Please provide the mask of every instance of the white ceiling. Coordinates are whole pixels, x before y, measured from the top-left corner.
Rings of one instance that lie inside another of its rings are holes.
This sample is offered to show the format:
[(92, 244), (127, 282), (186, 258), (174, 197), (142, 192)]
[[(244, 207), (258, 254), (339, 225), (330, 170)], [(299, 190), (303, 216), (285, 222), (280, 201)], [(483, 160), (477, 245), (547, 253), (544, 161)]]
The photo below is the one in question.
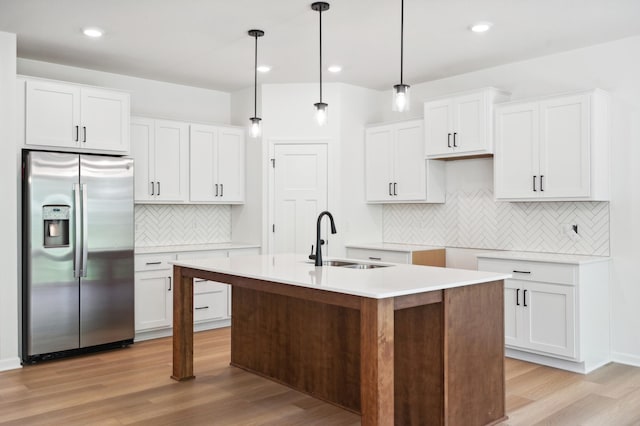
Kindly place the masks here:
[[(272, 71), (258, 76), (260, 83), (313, 82), (318, 81), (318, 13), (309, 8), (312, 1), (290, 0), (0, 0), (0, 30), (17, 33), (19, 57), (232, 92), (253, 85), (254, 39), (246, 34), (250, 28), (262, 29), (267, 34), (258, 40), (258, 62), (272, 65)], [(600, 43), (640, 34), (640, 0), (405, 0), (404, 83), (411, 84)], [(325, 65), (340, 64), (344, 69), (338, 76), (323, 72), (323, 82), (337, 81), (377, 89), (386, 89), (399, 82), (400, 64), (400, 0), (329, 0), (331, 9), (323, 14), (323, 59)], [(102, 39), (93, 40), (81, 35), (84, 26), (99, 26), (107, 32)], [(489, 33), (475, 34), (467, 29), (475, 21), (490, 21), (495, 25)]]

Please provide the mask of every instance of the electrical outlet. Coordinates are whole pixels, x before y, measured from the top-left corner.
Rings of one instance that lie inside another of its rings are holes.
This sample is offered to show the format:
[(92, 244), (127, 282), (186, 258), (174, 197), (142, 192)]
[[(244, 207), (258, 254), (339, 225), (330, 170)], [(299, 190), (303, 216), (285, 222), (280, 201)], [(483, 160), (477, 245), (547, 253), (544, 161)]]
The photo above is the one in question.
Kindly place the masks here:
[(578, 228), (577, 224), (574, 224), (566, 223), (561, 225), (561, 230), (563, 234), (573, 241), (577, 241), (580, 240), (580, 236), (578, 233)]

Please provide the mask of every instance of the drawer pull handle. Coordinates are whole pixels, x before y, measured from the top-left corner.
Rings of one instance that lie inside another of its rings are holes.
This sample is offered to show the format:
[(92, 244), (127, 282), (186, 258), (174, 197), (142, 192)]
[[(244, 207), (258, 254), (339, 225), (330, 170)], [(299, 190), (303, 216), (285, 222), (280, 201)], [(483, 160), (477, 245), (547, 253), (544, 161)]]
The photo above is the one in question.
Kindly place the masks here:
[(146, 262), (146, 265), (159, 265), (163, 262), (160, 261), (156, 261), (158, 262)]
[(380, 261), (382, 260), (381, 257), (375, 257), (369, 256), (369, 259), (372, 260)]
[(205, 282), (208, 280), (204, 279), (194, 279), (194, 282), (198, 283), (201, 282)]
[(531, 272), (529, 271), (523, 271), (517, 270), (513, 270), (513, 273), (527, 274), (531, 274)]
[(208, 306), (203, 306), (201, 307), (195, 307), (196, 310), (202, 310), (207, 309), (210, 307)]

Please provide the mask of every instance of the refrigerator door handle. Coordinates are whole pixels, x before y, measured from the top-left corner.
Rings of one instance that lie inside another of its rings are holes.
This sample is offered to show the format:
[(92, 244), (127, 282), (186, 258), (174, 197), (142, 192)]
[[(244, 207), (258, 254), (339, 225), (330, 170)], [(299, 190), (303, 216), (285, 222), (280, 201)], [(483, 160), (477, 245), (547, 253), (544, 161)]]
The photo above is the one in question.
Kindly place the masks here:
[(87, 197), (87, 184), (83, 183), (81, 186), (82, 198), (82, 258), (81, 277), (87, 277), (87, 271), (88, 249), (88, 223), (87, 212), (88, 208)]
[(75, 219), (74, 217), (75, 226), (74, 235), (75, 235), (74, 252), (74, 269), (73, 273), (75, 278), (79, 278), (81, 275), (81, 246), (82, 242), (81, 219), (80, 208), (81, 210), (80, 197), (79, 184), (75, 183), (73, 184), (74, 204)]

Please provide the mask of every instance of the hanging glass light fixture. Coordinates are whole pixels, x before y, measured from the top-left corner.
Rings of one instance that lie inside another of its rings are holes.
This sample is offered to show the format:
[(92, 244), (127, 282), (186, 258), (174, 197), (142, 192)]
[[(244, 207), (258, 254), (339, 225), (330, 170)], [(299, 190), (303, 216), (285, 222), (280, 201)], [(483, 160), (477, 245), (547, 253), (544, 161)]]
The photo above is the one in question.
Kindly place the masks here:
[(251, 127), (250, 129), (250, 133), (253, 138), (259, 137), (261, 133), (261, 119), (257, 115), (257, 43), (258, 37), (264, 36), (264, 31), (256, 29), (248, 30), (248, 35), (255, 38), (254, 71), (254, 116), (250, 118)]
[(404, 0), (401, 0), (401, 43), (400, 78), (400, 84), (393, 85), (393, 111), (403, 112), (409, 110), (410, 106), (409, 90), (410, 86), (403, 83), (403, 38), (404, 16)]
[(319, 12), (319, 61), (320, 76), (319, 81), (320, 97), (320, 101), (314, 104), (317, 123), (321, 126), (327, 123), (328, 117), (328, 104), (322, 101), (322, 12), (329, 10), (330, 6), (329, 3), (323, 2), (314, 2), (311, 6), (312, 10)]

